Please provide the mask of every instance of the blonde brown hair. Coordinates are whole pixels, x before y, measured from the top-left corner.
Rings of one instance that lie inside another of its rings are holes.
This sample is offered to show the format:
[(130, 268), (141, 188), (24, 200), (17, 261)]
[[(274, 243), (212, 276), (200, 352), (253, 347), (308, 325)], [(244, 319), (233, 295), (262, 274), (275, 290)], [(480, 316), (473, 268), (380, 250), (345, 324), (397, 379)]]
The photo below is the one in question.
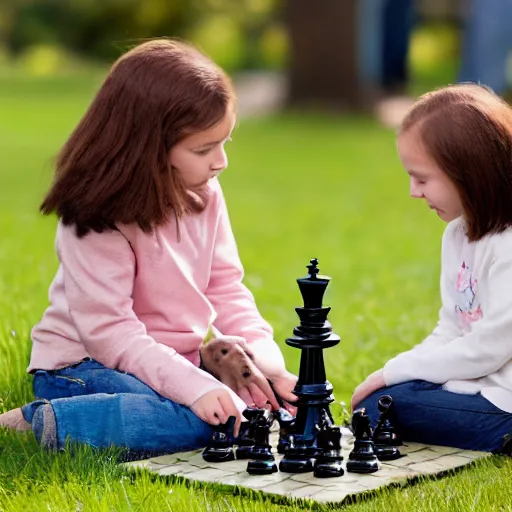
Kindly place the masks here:
[(442, 88), (424, 95), (418, 100), (405, 117), (399, 131), (399, 135), (412, 129), (416, 129), (426, 150), (443, 172), (447, 175), (457, 188), (462, 202), (469, 240), (476, 241), (488, 234), (501, 232), (512, 224), (512, 108), (488, 88), (474, 84), (459, 84)]
[(224, 72), (208, 58), (190, 45), (176, 40), (159, 39), (146, 42), (132, 49), (115, 62), (91, 105), (58, 155), (53, 183), (40, 207), (43, 214), (56, 213), (65, 225), (75, 225), (77, 236), (83, 236), (91, 230), (99, 232), (114, 228), (117, 223), (136, 223), (145, 232), (151, 232), (154, 227), (167, 222), (172, 211), (178, 220), (185, 214), (200, 210), (205, 207), (187, 192), (177, 172), (170, 166), (168, 156), (171, 148), (186, 136), (212, 127), (223, 118), (229, 105), (235, 103), (235, 96), (231, 82)]

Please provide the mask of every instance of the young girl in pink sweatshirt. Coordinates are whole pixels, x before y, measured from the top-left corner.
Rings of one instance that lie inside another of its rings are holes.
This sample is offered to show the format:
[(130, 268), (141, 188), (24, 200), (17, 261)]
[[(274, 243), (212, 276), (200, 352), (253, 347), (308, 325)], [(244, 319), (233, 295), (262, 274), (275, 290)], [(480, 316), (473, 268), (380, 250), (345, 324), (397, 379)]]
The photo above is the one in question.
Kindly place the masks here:
[[(137, 46), (116, 61), (95, 99), (59, 154), (54, 181), (40, 208), (44, 214), (56, 213), (59, 219), (55, 246), (60, 264), (49, 292), (50, 305), (32, 332), (33, 349), (28, 371), (34, 375), (35, 402), (0, 415), (0, 425), (32, 429), (42, 446), (59, 449), (69, 440), (99, 447), (118, 445), (139, 454), (171, 452), (205, 446), (211, 435), (211, 426), (226, 422), (229, 416), (240, 417), (247, 404), (279, 406), (268, 382), (282, 399), (291, 401), (296, 378), (288, 372), (270, 326), (261, 318), (251, 294), (242, 283), (243, 273), (218, 176), (228, 166), (225, 148), (236, 122), (236, 100), (229, 78), (210, 60), (188, 44), (169, 40), (155, 40)], [(207, 366), (201, 365), (201, 349)]]

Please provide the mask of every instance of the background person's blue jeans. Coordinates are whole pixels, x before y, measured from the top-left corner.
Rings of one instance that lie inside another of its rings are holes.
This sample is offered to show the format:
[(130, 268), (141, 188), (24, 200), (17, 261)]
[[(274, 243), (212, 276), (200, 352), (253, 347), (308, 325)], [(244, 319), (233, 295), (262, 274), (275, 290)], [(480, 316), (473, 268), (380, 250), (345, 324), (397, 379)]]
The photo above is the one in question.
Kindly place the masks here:
[(471, 0), (469, 16), (464, 33), (462, 52), (462, 61), (458, 82), (480, 82), (490, 87), (499, 95), (503, 94), (511, 85), (508, 80), (507, 75), (508, 56), (512, 50), (512, 0)]
[(150, 454), (169, 453), (200, 448), (207, 445), (212, 435), (212, 428), (196, 416), (189, 408), (166, 399), (132, 375), (110, 369), (95, 361), (88, 359), (78, 364), (59, 370), (35, 372), (33, 386), (37, 400), (21, 408), (26, 421), (31, 422), (36, 409), (44, 403), (50, 403), (55, 413), (59, 447), (64, 447), (67, 440), (102, 448), (113, 446), (128, 448), (131, 454)]
[(393, 397), (394, 403), (392, 420), (405, 440), (428, 444), (451, 446), (463, 449), (493, 452), (500, 452), (504, 444), (504, 437), (512, 433), (512, 414), (503, 411), (495, 406), (480, 394), (472, 395), (452, 393), (443, 389), (441, 385), (419, 380), (415, 380), (379, 389), (361, 402), (357, 407), (365, 407), (374, 428), (380, 414), (377, 408), (378, 397), (386, 394)]

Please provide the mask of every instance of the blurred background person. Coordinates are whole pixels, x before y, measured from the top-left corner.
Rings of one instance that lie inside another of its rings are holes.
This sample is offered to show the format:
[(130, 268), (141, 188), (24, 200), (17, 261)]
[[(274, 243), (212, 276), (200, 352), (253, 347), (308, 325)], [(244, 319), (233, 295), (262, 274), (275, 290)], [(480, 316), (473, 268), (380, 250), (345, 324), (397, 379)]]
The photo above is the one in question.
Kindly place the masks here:
[(458, 82), (478, 82), (489, 86), (498, 94), (511, 99), (510, 90), (510, 81), (508, 77), (508, 66), (509, 58), (512, 48), (512, 0), (469, 0), (465, 10), (466, 22), (463, 34), (461, 65)]
[(359, 44), (359, 65), (364, 79), (373, 82), (385, 95), (405, 93), (409, 80), (409, 64), (408, 59), (411, 36), (416, 19), (416, 8), (414, 0), (362, 0), (359, 5), (358, 18)]

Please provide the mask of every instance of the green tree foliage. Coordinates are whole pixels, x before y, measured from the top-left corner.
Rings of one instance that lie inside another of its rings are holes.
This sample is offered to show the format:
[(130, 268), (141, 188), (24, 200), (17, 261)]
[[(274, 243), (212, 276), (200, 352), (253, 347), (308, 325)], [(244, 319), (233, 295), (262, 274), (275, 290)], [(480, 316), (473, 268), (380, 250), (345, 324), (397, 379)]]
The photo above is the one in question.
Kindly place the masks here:
[(178, 37), (191, 40), (228, 69), (268, 67), (281, 65), (286, 53), (286, 35), (280, 19), (281, 0), (0, 0), (0, 40), (11, 55), (18, 56), (31, 47), (41, 45), (53, 45), (62, 47), (78, 55), (94, 59), (112, 61), (128, 48), (146, 39), (156, 37)]

